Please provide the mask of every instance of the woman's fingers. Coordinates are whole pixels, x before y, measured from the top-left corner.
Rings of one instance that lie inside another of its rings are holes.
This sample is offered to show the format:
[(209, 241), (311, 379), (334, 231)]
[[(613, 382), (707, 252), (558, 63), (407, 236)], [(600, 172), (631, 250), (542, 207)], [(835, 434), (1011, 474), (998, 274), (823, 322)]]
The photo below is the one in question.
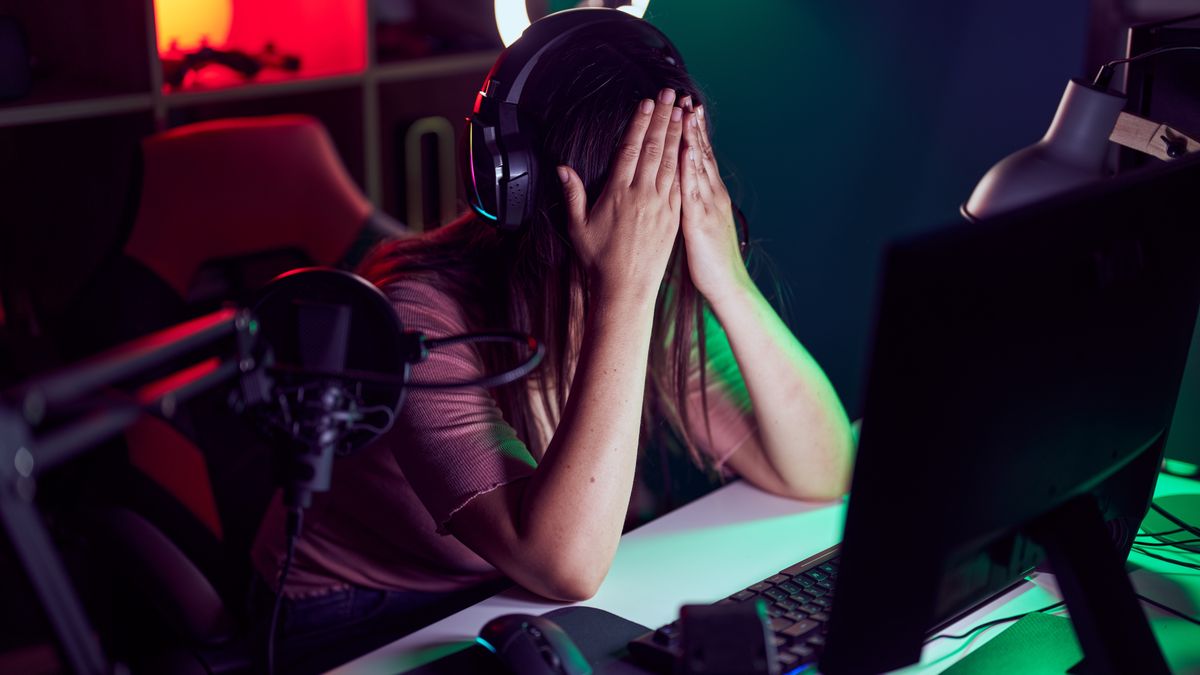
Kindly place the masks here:
[(656, 183), (659, 193), (663, 194), (673, 189), (677, 182), (680, 146), (683, 129), (683, 110), (679, 107), (672, 107), (665, 140), (665, 144)]
[(650, 99), (644, 99), (639, 104), (628, 125), (625, 136), (619, 147), (611, 169), (610, 184), (628, 185), (632, 184), (642, 152), (642, 148), (645, 137), (652, 120), (652, 114), (655, 109), (655, 103)]
[(712, 145), (708, 135), (706, 119), (706, 112), (703, 106), (699, 106), (696, 111), (698, 119), (697, 124), (700, 148), (702, 149), (700, 153), (701, 165), (705, 172), (711, 180), (715, 181), (719, 180), (719, 173)]
[(568, 218), (569, 231), (577, 231), (585, 224), (587, 213), (587, 200), (585, 188), (582, 181), (576, 172), (570, 167), (563, 165), (557, 167), (558, 175), (562, 183)]
[(706, 203), (711, 202), (713, 193), (712, 178), (708, 173), (702, 158), (703, 152), (700, 137), (698, 113), (694, 112), (686, 114), (684, 138), (684, 161), (694, 173), (696, 178), (689, 191), (685, 185), (684, 198), (699, 200)]
[(655, 185), (663, 158), (665, 142), (676, 95), (673, 89), (663, 89), (659, 94), (640, 151), (636, 173), (631, 184), (639, 183), (645, 186)]

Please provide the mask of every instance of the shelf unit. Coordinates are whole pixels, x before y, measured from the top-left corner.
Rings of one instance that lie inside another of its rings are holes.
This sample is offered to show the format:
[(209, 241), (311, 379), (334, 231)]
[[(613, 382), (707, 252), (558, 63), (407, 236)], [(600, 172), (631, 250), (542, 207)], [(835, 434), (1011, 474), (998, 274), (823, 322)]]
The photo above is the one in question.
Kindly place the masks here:
[[(404, 61), (382, 60), (376, 47), (377, 10), (397, 0), (322, 0), (331, 3), (353, 2), (361, 12), (365, 35), (348, 36), (348, 44), (363, 44), (362, 68), (314, 77), (263, 71), (261, 78), (232, 86), (166, 91), (155, 28), (154, 0), (58, 0), (52, 3), (0, 0), (0, 14), (14, 17), (26, 32), (33, 61), (34, 88), (24, 99), (0, 103), (0, 200), (6, 221), (0, 233), (0, 293), (23, 285), (41, 312), (52, 315), (71, 298), (105, 254), (121, 242), (130, 212), (128, 195), (135, 194), (137, 144), (146, 135), (188, 123), (233, 116), (297, 113), (313, 114), (325, 123), (350, 173), (373, 203), (417, 229), (447, 221), (445, 201), (424, 196), (446, 192), (445, 145), (458, 139), (409, 134), (412, 127), (447, 129), (456, 137), (476, 89), (500, 51), (498, 36), (493, 44), (473, 43), (474, 51), (428, 55)], [(453, 6), (427, 2), (430, 12), (473, 22), (463, 33), (483, 31), (491, 12), (489, 0), (457, 0)], [(281, 0), (233, 0), (239, 8)]]

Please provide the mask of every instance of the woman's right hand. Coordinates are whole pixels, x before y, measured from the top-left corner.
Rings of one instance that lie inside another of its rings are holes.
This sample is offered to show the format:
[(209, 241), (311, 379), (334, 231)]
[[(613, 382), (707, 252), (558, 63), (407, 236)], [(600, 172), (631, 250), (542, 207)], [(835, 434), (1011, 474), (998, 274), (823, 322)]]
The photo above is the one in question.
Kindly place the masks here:
[(682, 109), (674, 106), (676, 95), (675, 90), (663, 89), (655, 102), (647, 99), (640, 102), (613, 159), (606, 188), (589, 211), (583, 182), (572, 168), (559, 165), (558, 173), (563, 185), (567, 206), (569, 235), (589, 276), (590, 292), (641, 298), (656, 298), (679, 229), (681, 201), (677, 167), (682, 126)]

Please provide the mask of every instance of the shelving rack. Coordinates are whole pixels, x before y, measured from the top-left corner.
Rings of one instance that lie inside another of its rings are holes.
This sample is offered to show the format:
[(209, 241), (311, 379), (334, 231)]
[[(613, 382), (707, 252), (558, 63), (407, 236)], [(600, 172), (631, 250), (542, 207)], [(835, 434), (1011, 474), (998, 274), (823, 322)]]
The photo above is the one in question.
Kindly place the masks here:
[[(420, 211), (412, 211), (409, 197), (445, 189), (433, 184), (448, 175), (441, 167), (424, 165), (446, 155), (429, 149), (430, 143), (405, 131), (424, 118), (445, 118), (456, 135), (476, 89), (499, 52), (499, 44), (476, 51), (389, 62), (379, 58), (376, 42), (375, 0), (328, 0), (357, 2), (366, 35), (347, 36), (365, 47), (361, 69), (310, 77), (269, 73), (259, 81), (219, 88), (166, 91), (156, 38), (153, 0), (57, 0), (51, 3), (0, 0), (0, 14), (15, 17), (28, 36), (34, 58), (34, 90), (22, 99), (0, 103), (0, 211), (8, 222), (0, 223), (0, 288), (9, 287), (14, 279), (34, 286), (35, 304), (48, 309), (62, 305), (105, 253), (120, 242), (129, 218), (129, 202), (136, 189), (138, 141), (148, 134), (189, 123), (226, 117), (305, 112), (324, 121), (350, 173), (373, 203), (414, 227), (435, 226), (448, 218), (426, 198)], [(405, 155), (416, 154), (421, 175), (414, 192)], [(488, 0), (469, 0), (479, 5), (475, 18), (491, 10)], [(268, 0), (235, 0), (241, 4)]]

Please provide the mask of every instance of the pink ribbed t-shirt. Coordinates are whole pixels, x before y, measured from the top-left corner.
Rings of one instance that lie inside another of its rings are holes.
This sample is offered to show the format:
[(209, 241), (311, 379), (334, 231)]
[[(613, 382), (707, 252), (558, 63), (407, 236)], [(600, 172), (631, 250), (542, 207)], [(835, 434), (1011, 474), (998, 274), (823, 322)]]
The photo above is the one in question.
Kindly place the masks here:
[[(477, 495), (531, 475), (537, 468), (535, 456), (501, 414), (499, 407), (484, 388), (409, 389), (392, 430), (369, 446), (335, 462), (331, 490), (313, 498), (284, 592), (291, 597), (312, 596), (353, 585), (389, 590), (454, 591), (500, 576), (497, 570), (444, 529), (454, 513)], [(697, 385), (689, 397), (689, 414), (699, 446), (719, 467), (754, 431), (753, 415), (724, 332), (710, 315), (707, 327), (708, 396), (711, 443), (703, 426), (701, 396)], [(469, 332), (460, 306), (452, 297), (419, 281), (403, 281), (385, 288), (405, 328), (434, 338)], [(411, 370), (410, 380), (427, 382), (473, 380), (483, 375), (483, 365), (469, 346), (461, 345), (437, 350)], [(284, 512), (278, 494), (263, 519), (251, 554), (258, 573), (275, 586), (284, 555)]]

